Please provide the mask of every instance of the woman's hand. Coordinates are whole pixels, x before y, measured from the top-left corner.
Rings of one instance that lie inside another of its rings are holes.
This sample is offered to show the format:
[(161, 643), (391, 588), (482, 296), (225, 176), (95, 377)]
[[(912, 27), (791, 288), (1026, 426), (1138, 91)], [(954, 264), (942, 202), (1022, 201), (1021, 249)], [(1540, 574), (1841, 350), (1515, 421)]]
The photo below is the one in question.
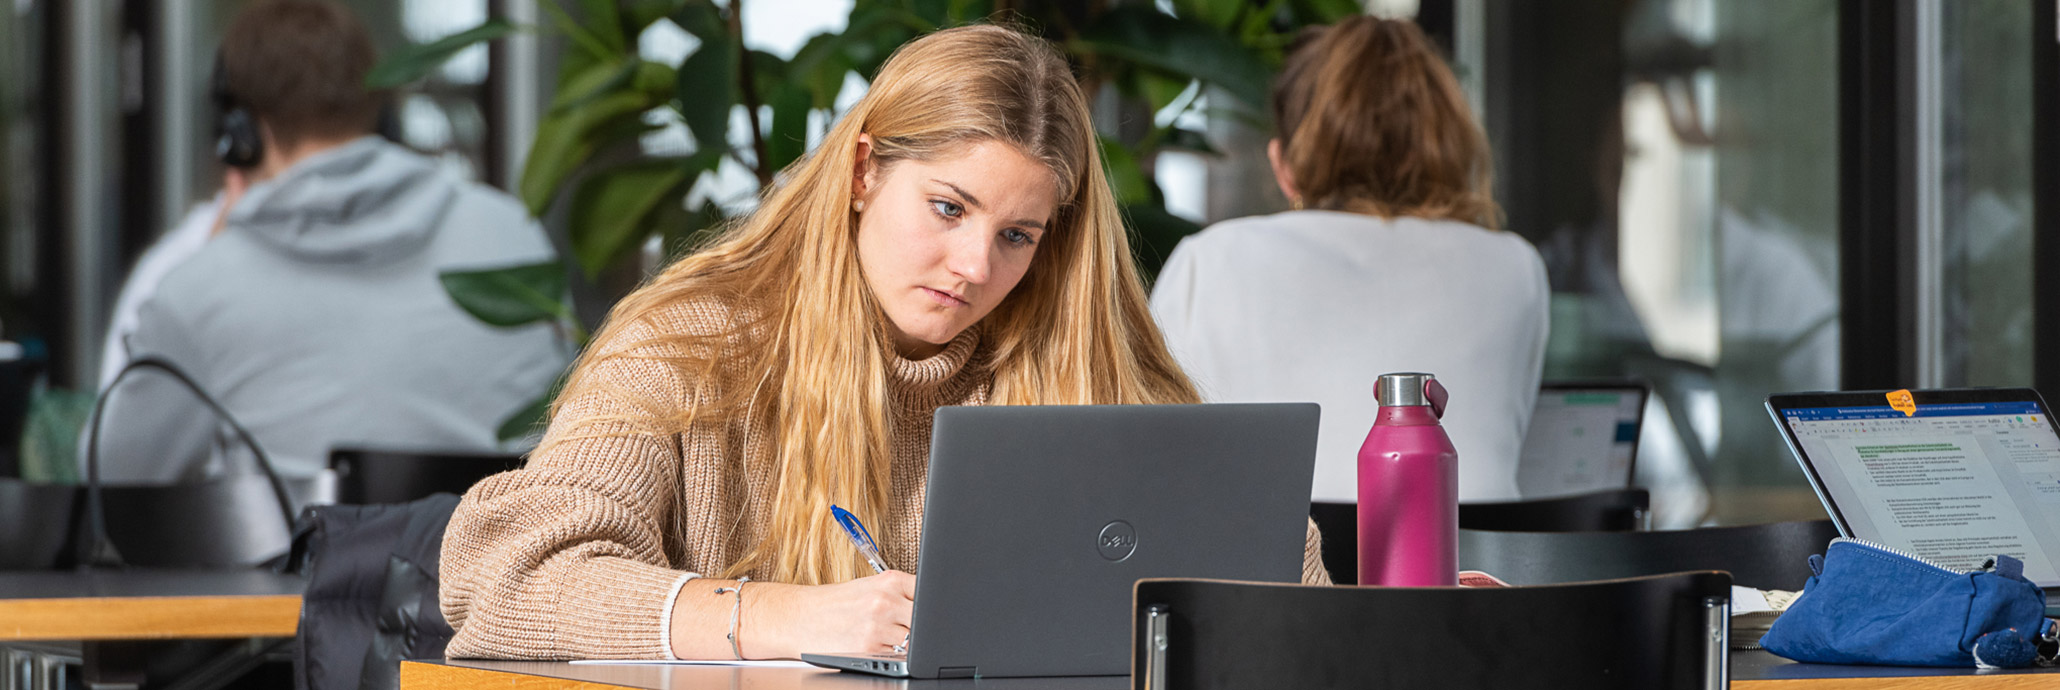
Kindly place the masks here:
[[(834, 585), (812, 586), (755, 582), (744, 584), (741, 619), (737, 627), (743, 656), (753, 659), (798, 658), (801, 653), (889, 652), (906, 640), (913, 609), (914, 576), (897, 570)], [(690, 659), (730, 659), (735, 655), (727, 639), (736, 593), (714, 594), (714, 588), (736, 586), (733, 582), (697, 579), (688, 581), (672, 612), (671, 642), (675, 655)]]
[(915, 576), (897, 570), (834, 585), (802, 586), (769, 583), (745, 585), (744, 650), (748, 658), (798, 658), (801, 653), (889, 652), (906, 640), (912, 615)]

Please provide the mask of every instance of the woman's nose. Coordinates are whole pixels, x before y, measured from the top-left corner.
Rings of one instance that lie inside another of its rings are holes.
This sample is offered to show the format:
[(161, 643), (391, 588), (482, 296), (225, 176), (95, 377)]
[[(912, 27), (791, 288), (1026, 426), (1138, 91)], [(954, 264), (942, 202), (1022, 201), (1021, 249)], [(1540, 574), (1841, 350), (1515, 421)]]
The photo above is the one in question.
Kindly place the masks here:
[(992, 232), (981, 232), (954, 242), (948, 257), (948, 268), (967, 282), (973, 284), (984, 284), (990, 276), (993, 247)]

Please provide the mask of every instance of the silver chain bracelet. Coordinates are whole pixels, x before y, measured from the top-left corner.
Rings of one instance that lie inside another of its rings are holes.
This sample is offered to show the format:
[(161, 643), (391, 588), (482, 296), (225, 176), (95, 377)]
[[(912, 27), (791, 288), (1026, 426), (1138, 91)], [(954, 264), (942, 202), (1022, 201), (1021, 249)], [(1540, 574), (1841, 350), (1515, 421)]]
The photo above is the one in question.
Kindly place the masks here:
[(738, 634), (742, 601), (742, 586), (752, 580), (747, 576), (740, 576), (735, 587), (717, 587), (715, 593), (719, 595), (730, 593), (736, 594), (727, 638), (731, 645), (736, 660), (743, 660)]

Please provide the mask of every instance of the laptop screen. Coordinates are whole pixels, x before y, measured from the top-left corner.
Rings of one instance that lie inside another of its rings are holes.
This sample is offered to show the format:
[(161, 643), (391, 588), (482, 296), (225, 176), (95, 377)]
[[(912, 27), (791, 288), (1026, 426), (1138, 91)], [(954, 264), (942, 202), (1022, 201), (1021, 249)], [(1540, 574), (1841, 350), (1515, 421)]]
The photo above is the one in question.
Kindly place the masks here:
[(1911, 416), (1886, 404), (1775, 408), (1831, 512), (1848, 535), (1901, 549), (1953, 569), (1976, 569), (1993, 554), (2009, 554), (2025, 561), (2025, 576), (2042, 587), (2060, 586), (2060, 571), (2053, 557), (2060, 554), (2060, 440), (2048, 415), (2035, 400), (1917, 404)]
[(1644, 407), (1645, 389), (1639, 384), (1607, 385), (1572, 385), (1552, 384), (1540, 389), (1518, 464), (1518, 489), (1525, 498), (1535, 498), (1625, 488), (1632, 483), (1636, 450)]

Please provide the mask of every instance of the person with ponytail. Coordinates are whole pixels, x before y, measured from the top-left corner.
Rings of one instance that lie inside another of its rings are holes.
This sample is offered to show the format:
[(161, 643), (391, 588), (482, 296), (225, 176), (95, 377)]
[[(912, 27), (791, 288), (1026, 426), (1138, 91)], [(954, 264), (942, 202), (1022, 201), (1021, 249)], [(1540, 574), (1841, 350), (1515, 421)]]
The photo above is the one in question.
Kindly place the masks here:
[[(754, 212), (705, 246), (677, 260), (615, 306), (555, 402), (547, 432), (524, 468), (485, 479), (467, 493), (449, 525), (443, 548), (441, 602), (455, 633), (446, 652), (456, 658), (792, 658), (805, 651), (888, 651), (905, 639), (912, 611), (932, 412), (944, 405), (1196, 403), (1200, 396), (1160, 340), (1100, 158), (1086, 100), (1063, 58), (1043, 40), (994, 25), (936, 31), (901, 47), (813, 153), (785, 170)], [(846, 507), (871, 528), (892, 571), (876, 575), (830, 517), (830, 505)], [(1305, 581), (1327, 584), (1312, 524), (1306, 546)]]
[(1356, 455), (1377, 413), (1372, 388), (1380, 373), (1432, 372), (1451, 394), (1443, 422), (1458, 452), (1461, 500), (1517, 500), (1516, 465), (1539, 385), (1549, 323), (1549, 284), (1539, 252), (1521, 236), (1497, 230), (1501, 213), (1492, 195), (1490, 148), (1452, 73), (1419, 28), (1410, 21), (1361, 16), (1306, 30), (1291, 48), (1272, 92), (1276, 135), (1268, 149), (1277, 184), (1295, 210), (1223, 222), (1181, 241), (1153, 286), (1152, 310), (1171, 348), (1210, 402), (1315, 401), (1322, 407), (1313, 500), (1357, 502)]

